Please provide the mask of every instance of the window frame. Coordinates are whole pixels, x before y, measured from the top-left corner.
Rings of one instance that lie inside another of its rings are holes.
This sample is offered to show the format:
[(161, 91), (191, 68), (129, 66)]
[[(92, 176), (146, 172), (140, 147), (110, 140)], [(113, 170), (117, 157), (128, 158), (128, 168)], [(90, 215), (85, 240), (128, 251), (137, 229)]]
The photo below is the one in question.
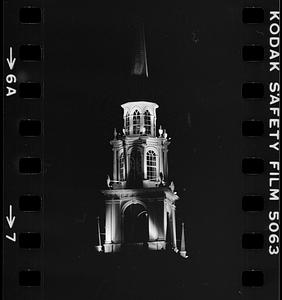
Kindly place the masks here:
[(128, 112), (127, 111), (125, 118), (125, 129), (127, 134), (131, 133), (130, 132), (130, 116)]
[(150, 149), (146, 153), (146, 171), (147, 179), (152, 181), (156, 181), (157, 179), (157, 155), (155, 151)]
[(133, 113), (133, 115), (132, 120), (133, 120), (132, 124), (132, 128), (133, 134), (140, 134), (141, 124), (141, 115), (139, 110), (137, 108)]
[(149, 110), (147, 109), (144, 114), (144, 120), (145, 134), (151, 135), (152, 133), (152, 129), (151, 114)]
[(119, 179), (120, 181), (124, 181), (125, 179), (125, 159), (124, 152), (121, 152), (119, 158)]

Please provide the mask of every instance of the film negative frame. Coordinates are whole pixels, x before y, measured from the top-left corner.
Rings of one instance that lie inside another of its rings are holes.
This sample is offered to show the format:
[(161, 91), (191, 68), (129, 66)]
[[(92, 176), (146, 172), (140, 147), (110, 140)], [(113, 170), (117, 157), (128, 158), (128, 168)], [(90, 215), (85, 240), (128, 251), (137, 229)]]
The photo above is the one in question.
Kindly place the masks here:
[[(44, 130), (44, 17), (44, 1), (25, 1), (21, 3), (3, 2), (4, 20), (4, 101), (3, 105), (4, 111), (4, 189), (3, 230), (4, 245), (3, 253), (4, 267), (2, 299), (19, 299), (23, 297), (43, 299), (44, 288), (42, 271), (43, 267), (44, 221)], [(5, 185), (8, 182), (15, 182), (14, 186)], [(15, 289), (7, 288), (14, 285)], [(5, 248), (7, 240), (9, 247)]]
[[(44, 0), (18, 3), (4, 2), (4, 96), (3, 107), (4, 141), (3, 238), (3, 299), (44, 299), (45, 278), (44, 273), (44, 220), (46, 216), (44, 210), (44, 174), (45, 170), (44, 147), (44, 108), (46, 101), (44, 94), (44, 47)], [(243, 64), (242, 73), (242, 174), (242, 216), (242, 259), (241, 288), (244, 299), (279, 299), (279, 240), (280, 178), (279, 159), (280, 67), (280, 14), (277, 0), (261, 1), (241, 1), (242, 17), (242, 40), (241, 50)], [(261, 136), (267, 136), (268, 145), (261, 141)]]
[[(279, 263), (279, 175), (279, 105), (279, 83), (280, 78), (279, 59), (279, 7), (275, 7), (275, 3), (258, 2), (247, 3), (243, 11), (243, 21), (247, 35), (244, 40), (242, 50), (242, 57), (245, 63), (246, 73), (242, 87), (242, 95), (244, 103), (243, 113), (244, 117), (242, 124), (242, 134), (245, 138), (244, 157), (242, 161), (242, 170), (245, 177), (243, 185), (244, 194), (242, 200), (242, 208), (245, 212), (244, 231), (242, 238), (242, 247), (244, 251), (244, 269), (242, 273), (242, 285), (247, 287), (247, 293), (250, 298), (268, 298), (272, 292), (274, 299), (279, 297), (279, 268), (275, 268)], [(260, 24), (265, 24), (268, 29), (268, 34), (262, 38), (258, 38), (253, 32), (260, 32)], [(267, 135), (268, 145), (259, 142), (262, 135)], [(259, 286), (261, 290), (256, 290)]]

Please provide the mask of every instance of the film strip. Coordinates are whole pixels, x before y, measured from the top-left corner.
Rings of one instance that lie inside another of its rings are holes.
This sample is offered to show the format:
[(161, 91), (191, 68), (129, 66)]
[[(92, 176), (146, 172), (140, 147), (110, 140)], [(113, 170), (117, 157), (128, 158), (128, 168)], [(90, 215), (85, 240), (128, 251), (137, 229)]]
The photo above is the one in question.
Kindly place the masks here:
[[(46, 100), (44, 88), (44, 66), (45, 62), (44, 27), (44, 1), (26, 1), (22, 4), (4, 2), (4, 43), (5, 61), (4, 72), (5, 76), (4, 115), (4, 151), (3, 258), (4, 262), (3, 299), (46, 299), (44, 290), (48, 284), (44, 271), (45, 259), (45, 219), (44, 202), (52, 200), (45, 198), (44, 175), (46, 171), (44, 133), (48, 125), (44, 123)], [(280, 15), (276, 0), (268, 1), (245, 1), (241, 3), (242, 33), (242, 117), (241, 127), (243, 142), (241, 167), (242, 175), (242, 229), (240, 259), (242, 270), (237, 294), (245, 299), (278, 299), (279, 263), (279, 182), (280, 178), (279, 167), (279, 136), (280, 90), (279, 77), (280, 67), (279, 63), (280, 39)]]
[[(264, 273), (262, 269), (253, 266), (245, 269), (242, 273), (242, 285), (245, 287), (262, 287), (264, 284)], [(242, 19), (245, 26), (252, 26), (254, 31), (254, 27), (265, 22), (265, 10), (261, 7), (244, 7), (242, 15)], [(251, 43), (242, 47), (242, 58), (245, 63), (263, 63), (265, 56), (263, 46)], [(246, 251), (264, 249), (264, 234), (258, 231), (244, 232), (242, 238), (242, 248)], [(251, 212), (256, 212), (258, 213), (264, 210), (264, 195), (253, 193), (243, 195), (242, 202), (242, 208), (248, 215)], [(242, 135), (246, 137), (258, 138), (264, 135), (264, 123), (262, 120), (255, 118), (250, 118), (242, 122)], [(242, 159), (242, 172), (247, 176), (254, 175), (258, 176), (264, 172), (264, 160), (254, 155)], [(242, 90), (242, 95), (245, 100), (256, 99), (263, 99), (265, 95), (264, 92), (264, 83), (252, 81), (243, 83)], [(246, 253), (247, 257), (253, 253)]]
[[(4, 260), (5, 268), (3, 280), (3, 299), (43, 299), (43, 293), (42, 270), (44, 261), (42, 252), (44, 231), (43, 197), (44, 193), (44, 183), (43, 179), (44, 169), (44, 101), (43, 89), (44, 75), (43, 53), (44, 45), (44, 9), (41, 1), (32, 1), (20, 4), (4, 2), (4, 23), (5, 65), (4, 69), (5, 75), (4, 126), (4, 182), (4, 196), (6, 203), (4, 201)], [(9, 188), (6, 182), (14, 182), (14, 186)]]
[[(242, 94), (245, 104), (249, 107), (244, 107), (246, 119), (242, 123), (242, 134), (246, 139), (248, 157), (242, 159), (242, 171), (245, 175), (244, 190), (248, 192), (242, 197), (242, 208), (246, 215), (245, 228), (249, 229), (242, 234), (242, 246), (245, 258), (244, 269), (242, 273), (242, 285), (250, 289), (248, 293), (248, 297), (267, 297), (278, 283), (278, 272), (269, 264), (265, 264), (264, 255), (269, 255), (271, 260), (278, 265), (279, 245), (279, 198), (277, 194), (279, 190), (279, 123), (277, 114), (279, 105), (275, 107), (276, 100), (272, 101), (273, 93), (277, 93), (275, 97), (279, 97), (279, 69), (277, 65), (279, 61), (275, 60), (279, 51), (279, 12), (268, 7), (263, 2), (261, 6), (255, 5), (244, 8), (242, 16), (246, 31), (250, 34), (247, 41), (242, 49), (242, 58), (245, 63), (246, 73), (249, 73), (242, 87)], [(255, 38), (251, 39), (250, 31), (263, 33), (263, 23), (267, 26), (270, 37), (261, 39), (254, 34)], [(268, 148), (265, 152), (260, 142), (266, 136)], [(249, 72), (251, 68), (262, 74)], [(276, 288), (275, 298), (280, 296)], [(269, 78), (269, 83), (265, 78), (266, 73)], [(258, 292), (255, 288), (261, 288)]]

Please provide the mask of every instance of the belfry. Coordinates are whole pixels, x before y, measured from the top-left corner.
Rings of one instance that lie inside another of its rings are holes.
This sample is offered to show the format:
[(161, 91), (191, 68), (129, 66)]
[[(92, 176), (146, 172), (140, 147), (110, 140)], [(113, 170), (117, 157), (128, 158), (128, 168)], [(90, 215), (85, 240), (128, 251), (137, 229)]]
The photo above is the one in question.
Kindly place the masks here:
[[(129, 248), (155, 250), (173, 250), (178, 253), (176, 233), (176, 203), (179, 198), (174, 190), (174, 182), (168, 182), (168, 147), (170, 143), (166, 130), (157, 125), (156, 111), (158, 107), (156, 103), (143, 99), (138, 98), (122, 103), (124, 128), (119, 134), (115, 128), (113, 138), (110, 142), (113, 153), (113, 174), (107, 178), (107, 189), (101, 191), (104, 197), (105, 205), (105, 240), (101, 243), (99, 218), (98, 221), (99, 243), (97, 250), (107, 253), (121, 251)], [(148, 77), (148, 71), (144, 31), (142, 29), (140, 36), (132, 70), (134, 76)], [(185, 246), (182, 242), (181, 249), (186, 256)]]

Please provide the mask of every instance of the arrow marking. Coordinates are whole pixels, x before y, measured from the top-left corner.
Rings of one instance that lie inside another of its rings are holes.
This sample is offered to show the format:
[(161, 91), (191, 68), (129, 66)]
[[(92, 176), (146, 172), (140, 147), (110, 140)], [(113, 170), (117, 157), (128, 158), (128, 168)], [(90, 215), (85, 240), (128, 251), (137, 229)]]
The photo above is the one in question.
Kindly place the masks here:
[(6, 238), (14, 242), (16, 242), (16, 234), (14, 231), (13, 236), (14, 237), (12, 237), (8, 235), (6, 235)]
[(13, 50), (11, 46), (9, 49), (9, 56), (10, 54), (9, 58), (6, 59), (10, 69), (11, 70), (13, 69), (16, 59), (17, 58), (13, 58)]
[(10, 205), (9, 208), (9, 217), (6, 216), (6, 219), (8, 223), (10, 229), (11, 228), (12, 228), (16, 217), (14, 216), (12, 216), (12, 205)]

